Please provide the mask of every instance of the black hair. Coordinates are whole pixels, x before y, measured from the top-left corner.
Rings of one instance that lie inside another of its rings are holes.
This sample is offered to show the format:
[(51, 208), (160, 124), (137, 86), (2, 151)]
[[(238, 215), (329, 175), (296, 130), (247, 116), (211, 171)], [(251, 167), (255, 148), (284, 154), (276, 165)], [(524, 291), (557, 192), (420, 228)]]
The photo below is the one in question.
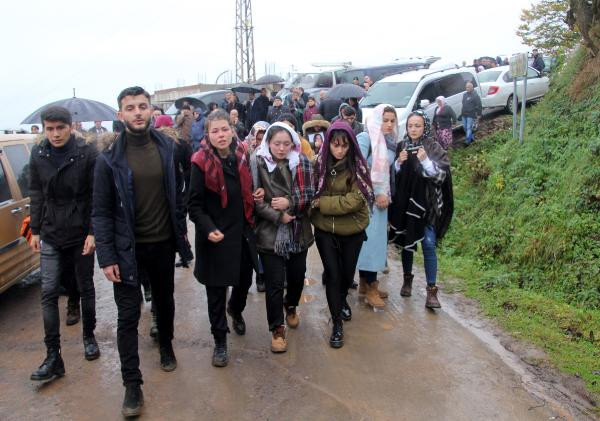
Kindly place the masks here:
[(214, 121), (224, 120), (227, 121), (229, 125), (233, 128), (231, 125), (230, 118), (229, 114), (224, 110), (220, 108), (217, 108), (209, 113), (205, 120), (205, 129), (206, 133), (209, 131), (210, 123)]
[(163, 108), (159, 106), (155, 105), (152, 106), (153, 110), (158, 111), (160, 111), (161, 115), (164, 115), (165, 113)]
[(141, 87), (137, 86), (133, 86), (135, 87), (130, 87), (125, 89), (121, 91), (117, 98), (119, 109), (120, 111), (122, 108), (122, 99), (126, 97), (127, 96), (134, 96), (143, 95), (148, 99), (149, 103), (151, 99), (149, 93)]
[(397, 114), (395, 108), (391, 106), (385, 106), (382, 114), (384, 114), (388, 112), (392, 112), (396, 117), (397, 119)]
[(37, 128), (39, 131), (39, 126), (37, 125), (32, 125), (31, 128), (32, 131), (34, 129), (32, 128)]
[(72, 118), (71, 114), (67, 108), (59, 106), (52, 106), (43, 110), (41, 114), (42, 125), (45, 126), (45, 121), (52, 122), (61, 122), (71, 126), (72, 122)]
[(277, 120), (277, 122), (288, 122), (292, 124), (294, 128), (294, 130), (297, 124), (297, 120), (293, 114), (289, 113), (282, 113)]
[(125, 131), (125, 126), (123, 122), (119, 120), (114, 120), (112, 126), (112, 131), (116, 133), (121, 133)]
[(191, 109), (190, 105), (186, 104), (182, 106), (181, 109), (184, 110), (184, 109), (187, 110), (191, 110)]
[[(355, 160), (355, 147), (350, 135), (347, 131), (339, 129), (331, 131), (329, 138), (329, 144), (331, 144), (335, 138), (339, 136), (344, 138), (348, 144), (349, 148), (346, 157), (346, 164), (350, 174), (346, 181), (347, 187), (351, 187), (355, 180), (357, 172)], [(333, 157), (329, 151), (329, 155), (333, 160)]]
[(347, 106), (342, 109), (342, 113), (343, 115), (348, 117), (352, 116), (356, 116), (356, 112), (355, 109), (351, 106)]
[(292, 136), (286, 128), (277, 126), (271, 126), (267, 132), (267, 135), (269, 135), (262, 139), (268, 143), (269, 143), (272, 138), (278, 133), (280, 132), (284, 132), (289, 135), (293, 143), (293, 138)]

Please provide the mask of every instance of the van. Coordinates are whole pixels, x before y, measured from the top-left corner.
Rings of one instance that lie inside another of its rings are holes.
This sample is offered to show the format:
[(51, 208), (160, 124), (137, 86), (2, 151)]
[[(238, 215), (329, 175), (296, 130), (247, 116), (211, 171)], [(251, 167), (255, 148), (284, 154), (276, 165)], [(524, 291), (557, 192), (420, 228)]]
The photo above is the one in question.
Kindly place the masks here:
[(39, 254), (32, 251), (20, 232), (23, 220), (29, 215), (30, 206), (29, 189), (29, 161), (31, 150), (35, 142), (36, 135), (24, 134), (0, 134), (0, 293), (21, 280), (39, 267)]
[(473, 68), (467, 67), (459, 68), (453, 67), (438, 69), (430, 68), (411, 71), (387, 77), (375, 83), (368, 91), (359, 104), (363, 115), (363, 124), (372, 113), (374, 107), (380, 104), (389, 104), (395, 107), (398, 118), (398, 132), (400, 140), (404, 137), (407, 117), (413, 111), (422, 108), (432, 121), (436, 107), (435, 98), (439, 96), (445, 96), (447, 104), (451, 106), (458, 118), (461, 114), (462, 108), (462, 98), (465, 91), (466, 82), (472, 82), (475, 90), (481, 98), (481, 91), (478, 81), (477, 74)]

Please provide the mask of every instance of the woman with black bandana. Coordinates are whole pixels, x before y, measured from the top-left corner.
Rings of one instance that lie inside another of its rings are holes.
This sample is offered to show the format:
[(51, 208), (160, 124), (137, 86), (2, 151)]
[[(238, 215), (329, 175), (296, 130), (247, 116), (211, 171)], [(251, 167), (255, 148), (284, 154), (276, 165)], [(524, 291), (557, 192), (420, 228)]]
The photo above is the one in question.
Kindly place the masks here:
[(395, 193), (390, 214), (390, 223), (396, 235), (395, 242), (402, 247), (402, 262), (404, 278), (401, 295), (405, 297), (411, 296), (413, 276), (412, 272), (413, 254), (417, 249), (418, 241), (422, 244), (427, 285), (427, 296), (425, 306), (432, 309), (441, 307), (437, 295), (438, 289), (436, 285), (437, 266), (436, 243), (446, 234), (453, 212), (452, 185), (449, 160), (446, 152), (439, 144), (429, 137), (430, 125), (428, 118), (423, 112), (417, 111), (410, 114), (407, 120), (406, 134), (403, 140), (398, 143), (395, 164)]

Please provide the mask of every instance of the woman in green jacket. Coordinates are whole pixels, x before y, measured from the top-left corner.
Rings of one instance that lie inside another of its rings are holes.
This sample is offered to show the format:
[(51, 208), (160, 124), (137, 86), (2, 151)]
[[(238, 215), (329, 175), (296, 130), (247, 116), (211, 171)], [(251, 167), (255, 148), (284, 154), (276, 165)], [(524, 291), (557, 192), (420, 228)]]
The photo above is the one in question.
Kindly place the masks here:
[(335, 122), (328, 130), (320, 153), (315, 164), (317, 180), (315, 198), (312, 203), (311, 220), (315, 228), (315, 239), (325, 271), (324, 275), (327, 299), (333, 323), (333, 329), (329, 344), (334, 348), (343, 347), (343, 320), (350, 321), (352, 314), (346, 298), (354, 277), (358, 258), (362, 245), (366, 237), (365, 230), (369, 223), (369, 208), (373, 205), (374, 196), (368, 168), (351, 127), (343, 120)]

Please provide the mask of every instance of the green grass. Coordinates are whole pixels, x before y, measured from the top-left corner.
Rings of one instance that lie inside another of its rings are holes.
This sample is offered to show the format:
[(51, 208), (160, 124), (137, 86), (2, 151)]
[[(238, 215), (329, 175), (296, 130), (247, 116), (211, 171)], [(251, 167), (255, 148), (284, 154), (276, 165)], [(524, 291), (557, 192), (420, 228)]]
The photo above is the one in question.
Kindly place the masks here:
[(480, 140), (469, 148), (451, 152), (456, 210), (450, 231), (440, 247), (440, 270), (446, 278), (459, 280), (448, 285), (478, 300), (486, 314), (497, 319), (507, 331), (544, 349), (558, 369), (583, 377), (591, 392), (600, 397), (600, 375), (593, 373), (600, 370), (600, 236), (600, 84), (591, 87), (587, 99), (574, 103), (566, 94), (566, 90), (587, 59), (584, 51), (579, 51), (552, 80), (551, 89), (542, 102), (528, 109), (524, 145), (519, 145), (510, 132), (499, 132)]

